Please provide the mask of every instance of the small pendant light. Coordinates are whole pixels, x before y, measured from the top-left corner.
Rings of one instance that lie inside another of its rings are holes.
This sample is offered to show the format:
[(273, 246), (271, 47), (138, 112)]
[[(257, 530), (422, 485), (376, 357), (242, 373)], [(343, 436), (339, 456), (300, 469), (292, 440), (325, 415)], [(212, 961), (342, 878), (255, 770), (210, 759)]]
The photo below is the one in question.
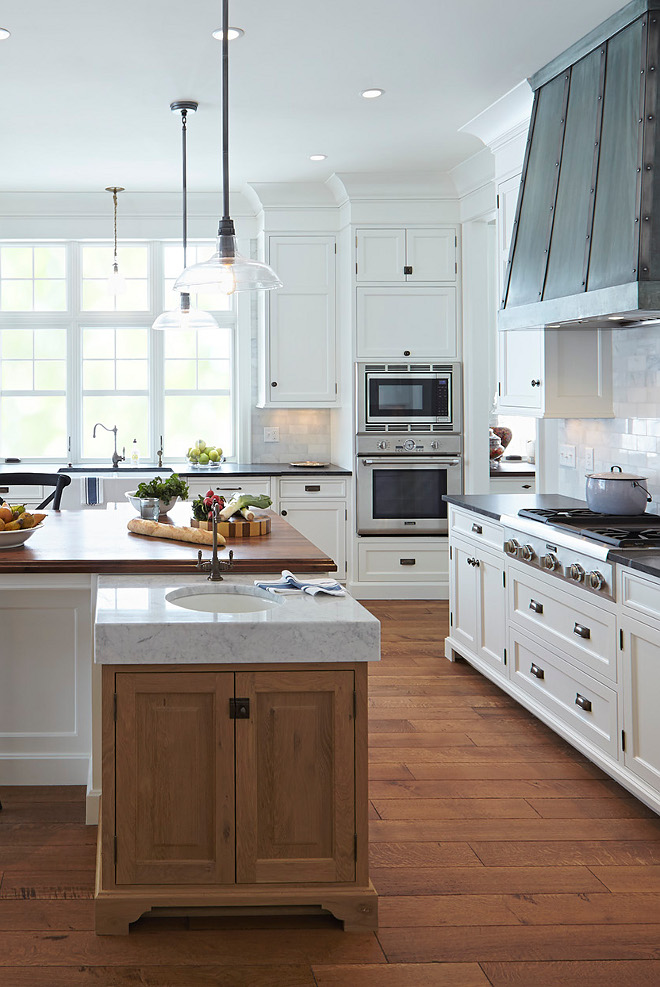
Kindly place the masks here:
[[(179, 297), (179, 303), (174, 309), (161, 313), (153, 324), (153, 330), (179, 329), (178, 330), (218, 329), (217, 321), (208, 312), (190, 307), (190, 293), (182, 292)], [(170, 104), (171, 112), (181, 112), (182, 140), (182, 167), (183, 225), (182, 240), (184, 269), (187, 263), (187, 113), (195, 113), (198, 108), (198, 102), (187, 100), (180, 100)]]
[(262, 289), (269, 290), (281, 287), (282, 283), (276, 274), (268, 265), (244, 257), (237, 250), (234, 224), (229, 215), (229, 165), (228, 132), (229, 101), (228, 94), (228, 56), (229, 34), (228, 0), (222, 0), (222, 112), (223, 120), (222, 143), (223, 177), (223, 216), (220, 222), (214, 255), (208, 260), (185, 269), (175, 283), (175, 290), (188, 291), (203, 288), (207, 291), (219, 291), (228, 295), (236, 291)]
[(107, 284), (110, 294), (115, 295), (122, 294), (125, 290), (125, 282), (123, 276), (119, 273), (117, 251), (117, 194), (126, 190), (122, 187), (107, 187), (105, 191), (111, 192), (113, 196), (114, 228), (114, 242), (113, 269), (108, 278)]

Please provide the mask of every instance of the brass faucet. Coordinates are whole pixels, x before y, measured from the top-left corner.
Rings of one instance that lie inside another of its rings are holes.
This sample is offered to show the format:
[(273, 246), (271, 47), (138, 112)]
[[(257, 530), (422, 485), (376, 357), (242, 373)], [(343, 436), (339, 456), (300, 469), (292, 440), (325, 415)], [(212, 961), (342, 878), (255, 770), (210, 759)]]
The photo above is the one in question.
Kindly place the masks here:
[(202, 551), (198, 550), (198, 560), (196, 568), (200, 571), (209, 573), (207, 579), (211, 581), (221, 581), (224, 579), (220, 572), (230, 570), (233, 566), (233, 550), (230, 550), (228, 560), (219, 560), (218, 555), (217, 525), (219, 520), (220, 508), (217, 502), (213, 504), (212, 515), (212, 527), (213, 535), (212, 558), (210, 561), (202, 562)]

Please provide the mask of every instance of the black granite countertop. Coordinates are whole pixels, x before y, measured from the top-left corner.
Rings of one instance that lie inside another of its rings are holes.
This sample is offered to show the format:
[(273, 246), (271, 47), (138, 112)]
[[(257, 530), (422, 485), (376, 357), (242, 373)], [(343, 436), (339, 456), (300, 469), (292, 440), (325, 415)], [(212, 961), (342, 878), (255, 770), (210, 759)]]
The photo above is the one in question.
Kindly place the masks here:
[[(249, 464), (223, 463), (211, 469), (193, 469), (186, 463), (179, 467), (175, 464), (160, 467), (152, 465), (141, 465), (137, 467), (121, 466), (116, 470), (109, 466), (92, 464), (81, 466), (52, 468), (60, 472), (80, 475), (127, 476), (145, 474), (158, 474), (165, 475), (174, 472), (187, 479), (224, 476), (292, 476), (318, 474), (349, 476), (352, 472), (329, 462), (328, 466), (303, 468), (292, 466), (288, 463), (267, 463)], [(43, 467), (23, 465), (18, 471), (29, 472), (45, 472)]]
[(585, 501), (579, 500), (556, 494), (494, 494), (472, 495), (446, 495), (443, 499), (454, 505), (494, 519), (499, 520), (504, 515), (516, 515), (522, 508), (586, 508)]
[(508, 461), (504, 459), (490, 464), (490, 478), (502, 477), (506, 478), (527, 477), (531, 477), (535, 476), (535, 464), (523, 460)]
[(660, 578), (660, 550), (648, 548), (639, 550), (622, 548), (612, 548), (608, 554), (608, 561), (616, 563), (645, 573), (655, 577)]

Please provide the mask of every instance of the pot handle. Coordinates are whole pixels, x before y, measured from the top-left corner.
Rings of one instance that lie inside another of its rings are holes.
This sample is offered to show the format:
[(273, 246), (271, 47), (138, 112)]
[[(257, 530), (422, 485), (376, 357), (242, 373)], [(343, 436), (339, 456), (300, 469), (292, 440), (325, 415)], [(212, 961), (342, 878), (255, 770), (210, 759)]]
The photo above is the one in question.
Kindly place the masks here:
[(638, 481), (633, 481), (633, 487), (639, 487), (644, 490), (647, 494), (647, 503), (652, 502), (652, 495), (650, 495), (647, 488), (643, 484)]
[(615, 465), (613, 465), (610, 470), (611, 472), (618, 471), (620, 474), (622, 471), (622, 467)]

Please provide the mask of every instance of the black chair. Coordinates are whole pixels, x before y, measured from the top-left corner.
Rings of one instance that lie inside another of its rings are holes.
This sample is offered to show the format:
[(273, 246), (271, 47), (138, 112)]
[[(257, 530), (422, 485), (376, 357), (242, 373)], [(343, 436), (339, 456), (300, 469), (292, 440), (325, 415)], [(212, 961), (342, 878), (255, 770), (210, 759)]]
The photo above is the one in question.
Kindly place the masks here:
[(55, 474), (41, 473), (25, 473), (0, 473), (0, 495), (4, 500), (6, 495), (11, 496), (10, 489), (11, 485), (41, 485), (55, 488), (45, 500), (37, 506), (36, 510), (40, 510), (52, 504), (52, 510), (59, 510), (63, 491), (71, 482), (71, 478), (68, 474), (60, 473)]

